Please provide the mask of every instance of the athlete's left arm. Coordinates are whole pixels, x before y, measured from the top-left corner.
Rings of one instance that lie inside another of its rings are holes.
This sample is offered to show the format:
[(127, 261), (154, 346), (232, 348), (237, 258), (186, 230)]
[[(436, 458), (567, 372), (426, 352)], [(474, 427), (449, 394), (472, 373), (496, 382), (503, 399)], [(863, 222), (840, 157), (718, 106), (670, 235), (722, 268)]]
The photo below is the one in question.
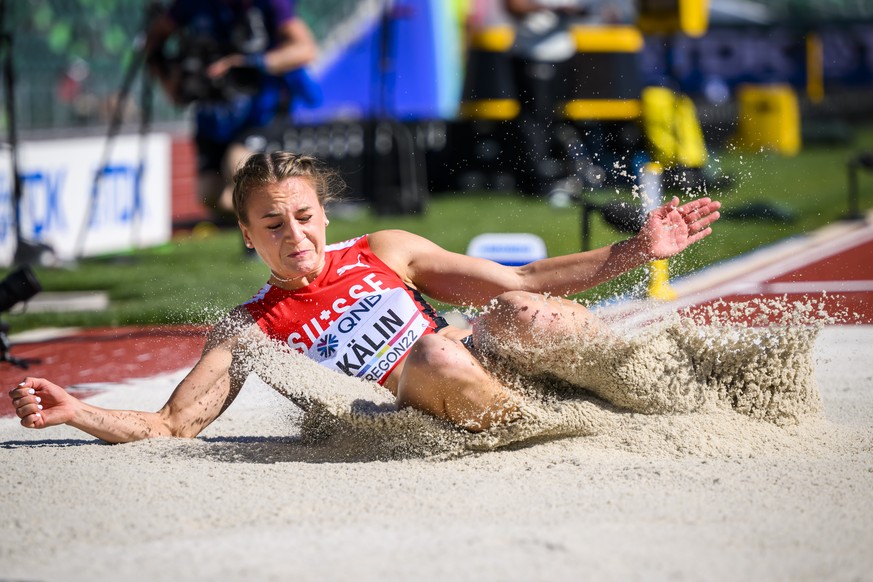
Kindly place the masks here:
[[(263, 66), (265, 72), (275, 75), (281, 75), (292, 70), (309, 65), (317, 57), (317, 44), (309, 27), (300, 17), (295, 17), (279, 25), (277, 33), (280, 40), (277, 46), (263, 54)], [(232, 54), (217, 60), (208, 67), (207, 72), (211, 78), (221, 78), (231, 67), (239, 67), (247, 65), (246, 56), (239, 54)]]
[(507, 267), (487, 260), (450, 252), (419, 236), (401, 231), (383, 231), (369, 236), (371, 249), (408, 283), (434, 299), (455, 304), (479, 306), (505, 291), (519, 290), (565, 296), (577, 293), (598, 285), (651, 260), (672, 256), (712, 233), (710, 225), (719, 218), (719, 203), (703, 197), (680, 206), (678, 198), (650, 213), (640, 233), (629, 239), (594, 250), (540, 260), (520, 267)]

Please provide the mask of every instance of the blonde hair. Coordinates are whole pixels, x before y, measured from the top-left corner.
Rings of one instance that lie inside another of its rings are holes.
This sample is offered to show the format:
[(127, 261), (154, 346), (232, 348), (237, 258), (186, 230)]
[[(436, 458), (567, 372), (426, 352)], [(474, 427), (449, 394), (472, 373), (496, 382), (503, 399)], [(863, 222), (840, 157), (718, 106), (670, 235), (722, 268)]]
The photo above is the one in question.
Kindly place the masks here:
[(327, 167), (314, 157), (281, 151), (276, 152), (252, 154), (235, 173), (233, 177), (233, 208), (238, 220), (244, 224), (248, 224), (247, 203), (251, 193), (265, 186), (278, 184), (290, 178), (297, 177), (309, 180), (322, 207), (339, 196), (345, 188), (345, 183), (336, 171)]

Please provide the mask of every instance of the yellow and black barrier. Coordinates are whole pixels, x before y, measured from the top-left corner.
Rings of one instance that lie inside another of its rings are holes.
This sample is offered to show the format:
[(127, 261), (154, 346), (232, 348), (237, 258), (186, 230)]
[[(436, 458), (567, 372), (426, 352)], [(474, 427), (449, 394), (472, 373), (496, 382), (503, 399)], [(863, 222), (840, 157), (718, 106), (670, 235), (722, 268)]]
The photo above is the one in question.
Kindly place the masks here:
[(681, 33), (693, 37), (699, 37), (704, 35), (708, 29), (709, 0), (638, 0), (638, 13), (637, 26), (645, 34), (652, 34), (665, 35)]
[(598, 120), (615, 121), (638, 119), (641, 114), (640, 94), (642, 83), (638, 58), (643, 46), (643, 38), (638, 29), (630, 26), (577, 26), (572, 29), (577, 51), (567, 65), (566, 77), (568, 81), (566, 98), (562, 108), (564, 117), (576, 121)]
[(474, 32), (470, 38), (465, 79), (460, 108), (460, 116), (468, 119), (511, 120), (518, 116), (520, 109), (513, 73), (510, 51), (515, 39), (514, 29), (508, 25), (489, 28)]
[[(663, 204), (662, 186), (661, 182), (663, 169), (659, 162), (649, 162), (642, 167), (639, 175), (640, 193), (643, 205), (647, 212), (653, 211)], [(669, 263), (668, 258), (650, 261), (647, 266), (649, 278), (647, 292), (649, 298), (658, 301), (670, 301), (677, 298), (677, 292), (670, 286)]]
[(678, 166), (689, 168), (701, 168), (706, 164), (707, 152), (703, 133), (694, 104), (690, 97), (677, 93), (666, 87), (649, 86), (642, 90), (642, 114), (643, 128), (648, 140), (653, 157), (666, 168)]

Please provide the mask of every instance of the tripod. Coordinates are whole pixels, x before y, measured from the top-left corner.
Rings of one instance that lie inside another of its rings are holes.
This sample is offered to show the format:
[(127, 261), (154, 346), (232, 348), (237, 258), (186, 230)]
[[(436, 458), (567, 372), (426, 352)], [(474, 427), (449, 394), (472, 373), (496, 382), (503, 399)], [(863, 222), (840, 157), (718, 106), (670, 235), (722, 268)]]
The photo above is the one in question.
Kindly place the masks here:
[(19, 170), (17, 125), (16, 121), (14, 56), (13, 47), (14, 41), (12, 33), (7, 30), (7, 13), (6, 0), (0, 0), (0, 51), (2, 51), (2, 70), (5, 98), (5, 109), (8, 127), (8, 143), (10, 151), (13, 209), (16, 246), (13, 259), (14, 264), (51, 264), (54, 259), (54, 253), (49, 245), (25, 240), (22, 234), (20, 205), (23, 195), (21, 175)]
[(395, 102), (389, 103), (389, 99), (393, 100), (396, 87), (396, 28), (398, 19), (409, 17), (413, 9), (399, 0), (386, 0), (381, 8), (379, 37), (372, 70), (372, 86), (373, 118), (368, 125), (367, 154), (368, 161), (365, 171), (366, 189), (373, 194), (377, 213), (383, 215), (424, 212), (427, 202), (426, 176), (423, 169), (419, 169), (417, 159), (423, 159), (424, 153), (420, 151), (411, 129), (396, 119)]
[[(150, 0), (146, 6), (141, 30), (133, 45), (133, 55), (130, 59), (122, 80), (115, 105), (111, 113), (102, 159), (95, 172), (86, 213), (77, 240), (74, 256), (80, 259), (84, 254), (84, 247), (87, 240), (89, 228), (97, 207), (100, 183), (111, 158), (112, 146), (122, 126), (124, 108), (128, 101), (134, 82), (144, 65), (146, 54), (146, 37), (151, 23), (163, 8), (158, 0)], [(145, 168), (146, 137), (151, 125), (153, 98), (152, 84), (148, 75), (143, 75), (141, 87), (141, 104), (142, 110), (139, 129), (140, 143), (140, 167)], [(142, 181), (144, 170), (138, 173), (137, 179)], [(134, 220), (132, 224), (137, 224)]]
[(10, 327), (8, 323), (0, 321), (0, 362), (6, 362), (23, 369), (28, 369), (31, 363), (39, 363), (41, 360), (31, 359), (24, 359), (15, 357), (11, 355), (11, 342), (8, 334)]

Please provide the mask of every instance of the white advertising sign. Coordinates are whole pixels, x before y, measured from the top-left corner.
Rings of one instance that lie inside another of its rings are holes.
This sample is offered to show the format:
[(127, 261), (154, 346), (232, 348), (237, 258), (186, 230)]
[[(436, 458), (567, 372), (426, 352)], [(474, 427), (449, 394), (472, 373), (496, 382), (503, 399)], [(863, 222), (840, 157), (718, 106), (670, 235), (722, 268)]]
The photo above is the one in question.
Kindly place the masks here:
[[(170, 138), (167, 134), (152, 134), (144, 138), (134, 135), (117, 137), (112, 140), (109, 160), (105, 162), (106, 137), (27, 142), (19, 145), (18, 152), (22, 191), (20, 214), (22, 239), (48, 245), (60, 260), (72, 260), (81, 256), (92, 256), (161, 244), (169, 240), (171, 235)], [(16, 245), (15, 218), (10, 153), (6, 150), (0, 153), (0, 265), (12, 265)]]

